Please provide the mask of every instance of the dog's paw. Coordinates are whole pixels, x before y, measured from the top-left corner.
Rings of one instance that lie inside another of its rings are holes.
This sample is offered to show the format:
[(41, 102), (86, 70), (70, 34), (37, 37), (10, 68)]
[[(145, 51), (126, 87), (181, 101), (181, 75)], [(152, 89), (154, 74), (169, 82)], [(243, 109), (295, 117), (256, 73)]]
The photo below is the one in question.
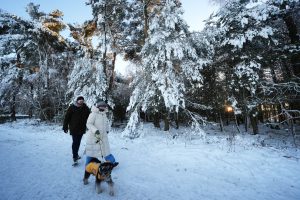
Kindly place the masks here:
[(88, 184), (88, 179), (83, 178), (85, 179), (83, 179), (83, 184), (86, 185)]
[(104, 191), (100, 188), (102, 187), (97, 186), (99, 187), (96, 187), (96, 191), (98, 195), (99, 194), (103, 192)]
[(114, 196), (114, 191), (110, 191), (109, 194), (110, 196)]
[(103, 192), (103, 190), (101, 189), (97, 189), (97, 194), (99, 194)]

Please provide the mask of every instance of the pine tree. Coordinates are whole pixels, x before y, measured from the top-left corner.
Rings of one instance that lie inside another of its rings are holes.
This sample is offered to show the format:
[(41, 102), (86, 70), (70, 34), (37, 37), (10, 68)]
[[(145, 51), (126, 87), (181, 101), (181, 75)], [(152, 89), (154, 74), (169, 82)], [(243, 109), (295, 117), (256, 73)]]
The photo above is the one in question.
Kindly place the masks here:
[(100, 48), (101, 55), (100, 59), (102, 63), (103, 71), (107, 78), (107, 82), (108, 86), (105, 91), (105, 99), (110, 99), (113, 88), (115, 76), (115, 63), (117, 56), (122, 46), (123, 37), (123, 20), (125, 16), (127, 5), (125, 0), (89, 0), (87, 4), (92, 7), (93, 16), (93, 20), (96, 24), (98, 33), (99, 41), (98, 48)]
[[(64, 81), (66, 72), (68, 67), (66, 63), (67, 53), (64, 53), (68, 45), (59, 34), (63, 27), (61, 19), (62, 13), (58, 11), (53, 12), (48, 15), (38, 11), (39, 5), (29, 4), (27, 10), (32, 17), (32, 21), (27, 21), (13, 15), (1, 13), (1, 24), (3, 24), (3, 35), (1, 36), (2, 44), (6, 49), (5, 53), (11, 55), (10, 61), (3, 63), (3, 74), (10, 74), (13, 79), (8, 80), (9, 75), (3, 80), (11, 86), (6, 88), (4, 92), (6, 97), (1, 98), (1, 102), (6, 98), (12, 104), (12, 114), (19, 110), (32, 116), (34, 114), (44, 120), (52, 120), (62, 109), (62, 102), (65, 96)], [(51, 26), (43, 22), (53, 22)], [(7, 56), (1, 55), (2, 59)], [(9, 87), (11, 92), (7, 92)], [(59, 25), (56, 28), (55, 24)]]
[[(273, 81), (277, 81), (275, 77), (275, 72), (279, 70), (283, 75), (285, 70), (278, 68), (278, 63), (285, 63), (287, 60), (283, 58), (289, 56), (279, 50), (288, 47), (281, 15), (283, 10), (273, 0), (267, 1), (259, 1), (255, 2), (249, 1), (236, 0), (232, 1), (228, 1), (220, 10), (217, 14), (216, 24), (219, 30), (218, 42), (222, 45), (216, 48), (216, 62), (224, 66), (226, 78), (228, 83), (228, 87), (229, 99), (235, 108), (235, 113), (245, 115), (245, 126), (247, 131), (247, 120), (249, 116), (252, 125), (254, 134), (258, 133), (258, 105), (263, 102), (265, 95), (261, 93), (264, 82), (262, 81), (266, 76), (266, 70), (273, 72)], [(293, 1), (288, 3), (290, 8), (296, 9)], [(282, 1), (280, 5), (285, 4)]]
[(94, 59), (91, 59), (87, 57), (76, 59), (74, 67), (69, 77), (68, 86), (68, 93), (72, 93), (74, 97), (81, 95), (85, 96), (86, 102), (89, 106), (93, 105), (98, 98), (105, 96), (105, 92), (107, 89), (106, 77), (103, 71), (103, 67), (102, 62)]
[(142, 72), (140, 77), (135, 81), (135, 88), (131, 97), (128, 109), (132, 111), (127, 127), (123, 135), (137, 138), (138, 134), (135, 130), (138, 119), (138, 114), (140, 109), (145, 112), (151, 109), (154, 114), (162, 111), (165, 121), (165, 130), (168, 130), (169, 114), (172, 112), (178, 113), (180, 109), (185, 109), (185, 102), (186, 82), (193, 85), (193, 81), (201, 81), (200, 69), (202, 68), (203, 61), (198, 59), (196, 52), (185, 34), (187, 31), (187, 25), (181, 17), (182, 13), (179, 1), (171, 0), (167, 0), (154, 7), (154, 11), (155, 15), (151, 19), (149, 25), (149, 35), (141, 52), (142, 60)]
[(125, 54), (125, 59), (137, 64), (141, 62), (141, 57), (140, 53), (145, 42), (148, 37), (149, 25), (150, 16), (154, 13), (154, 7), (160, 4), (160, 0), (135, 0), (128, 2), (126, 18), (124, 22), (124, 34), (127, 36), (125, 42), (124, 48)]
[(1, 65), (0, 78), (1, 76), (0, 98), (1, 106), (4, 110), (8, 110), (13, 120), (16, 120), (16, 112), (17, 96), (23, 83), (23, 79), (27, 69), (25, 68), (24, 64), (26, 61), (27, 57), (24, 53), (24, 50), (28, 44), (30, 40), (25, 33), (27, 29), (31, 29), (33, 26), (31, 23), (16, 16), (5, 12), (0, 10), (0, 44), (1, 52), (0, 50)]
[(42, 120), (52, 120), (56, 117), (61, 117), (63, 113), (66, 89), (65, 86), (67, 81), (66, 76), (69, 66), (67, 62), (69, 61), (69, 45), (59, 33), (67, 26), (63, 22), (63, 14), (60, 10), (55, 10), (47, 14), (39, 11), (39, 5), (28, 4), (27, 11), (33, 19), (34, 27), (29, 34), (34, 39), (31, 48), (36, 48), (33, 52), (36, 57), (38, 58), (36, 63), (32, 66), (35, 70), (32, 71), (34, 75), (28, 83), (28, 89), (32, 95), (30, 97), (29, 101), (34, 102), (35, 112)]
[(74, 57), (74, 66), (71, 71), (68, 78), (68, 93), (72, 100), (76, 99), (77, 96), (81, 95), (85, 97), (86, 103), (90, 106), (94, 104), (97, 99), (105, 97), (105, 93), (107, 89), (107, 78), (103, 68), (103, 62), (98, 58), (101, 53), (100, 49), (95, 49), (92, 43), (93, 38), (97, 37), (97, 27), (95, 21), (87, 21), (82, 25), (73, 25), (69, 24), (72, 37), (76, 40), (72, 46), (76, 47)]

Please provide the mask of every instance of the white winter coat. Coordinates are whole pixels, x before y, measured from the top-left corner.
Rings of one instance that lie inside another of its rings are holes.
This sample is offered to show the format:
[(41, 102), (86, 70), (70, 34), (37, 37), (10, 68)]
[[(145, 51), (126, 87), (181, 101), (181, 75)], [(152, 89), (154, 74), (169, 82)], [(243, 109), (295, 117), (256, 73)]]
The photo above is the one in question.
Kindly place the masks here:
[[(86, 143), (86, 155), (92, 157), (99, 158), (97, 159), (103, 160), (105, 156), (109, 155), (110, 153), (110, 148), (107, 134), (109, 130), (109, 121), (107, 117), (106, 112), (100, 112), (98, 108), (94, 106), (93, 106), (91, 110), (91, 112), (87, 120), (87, 124), (86, 125), (88, 129)], [(98, 139), (95, 137), (95, 133), (98, 129), (100, 133), (100, 139), (98, 143), (96, 143)]]

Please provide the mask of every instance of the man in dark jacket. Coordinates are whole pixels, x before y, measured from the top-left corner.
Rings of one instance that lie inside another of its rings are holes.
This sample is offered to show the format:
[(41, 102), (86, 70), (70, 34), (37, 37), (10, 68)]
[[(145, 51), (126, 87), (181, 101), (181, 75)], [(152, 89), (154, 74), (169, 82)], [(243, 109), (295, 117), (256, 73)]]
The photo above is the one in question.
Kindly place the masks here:
[(76, 161), (81, 158), (78, 154), (79, 149), (81, 141), (83, 135), (86, 131), (86, 125), (87, 119), (90, 113), (90, 110), (84, 102), (84, 98), (81, 96), (77, 97), (77, 98), (75, 103), (70, 105), (66, 112), (64, 120), (63, 129), (64, 133), (68, 133), (68, 130), (70, 130), (70, 134), (72, 137), (73, 142), (72, 144), (72, 148), (73, 158), (74, 162), (78, 162)]

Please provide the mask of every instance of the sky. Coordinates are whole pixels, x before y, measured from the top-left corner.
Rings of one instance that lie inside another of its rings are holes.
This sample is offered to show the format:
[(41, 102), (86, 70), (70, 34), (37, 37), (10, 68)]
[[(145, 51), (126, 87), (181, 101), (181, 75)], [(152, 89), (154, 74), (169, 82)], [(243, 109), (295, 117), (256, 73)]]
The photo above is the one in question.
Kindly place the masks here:
[[(86, 0), (0, 0), (0, 8), (8, 12), (24, 18), (29, 19), (28, 15), (25, 8), (28, 3), (32, 2), (40, 5), (40, 11), (47, 13), (53, 10), (57, 9), (61, 10), (64, 14), (63, 20), (67, 23), (83, 23), (85, 20), (92, 19), (91, 8), (85, 5)], [(217, 10), (217, 7), (212, 4), (209, 0), (181, 0), (184, 12), (183, 18), (184, 18), (189, 26), (191, 31), (201, 31), (204, 26), (204, 20), (208, 18), (210, 14)], [(122, 74), (126, 74), (126, 69), (125, 65), (128, 65), (119, 58), (116, 63), (116, 69)]]

